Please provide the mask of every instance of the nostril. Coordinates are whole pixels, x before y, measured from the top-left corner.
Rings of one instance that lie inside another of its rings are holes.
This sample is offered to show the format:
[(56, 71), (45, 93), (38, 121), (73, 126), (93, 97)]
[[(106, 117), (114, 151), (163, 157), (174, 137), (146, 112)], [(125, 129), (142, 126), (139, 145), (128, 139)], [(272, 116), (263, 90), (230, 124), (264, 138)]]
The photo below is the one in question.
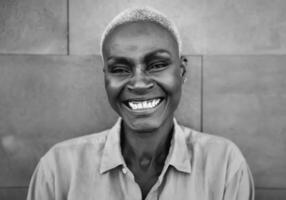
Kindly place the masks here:
[(140, 93), (144, 93), (145, 91), (150, 89), (153, 88), (154, 84), (152, 80), (145, 74), (141, 70), (141, 68), (138, 68), (138, 69), (134, 75), (129, 81), (127, 85), (127, 88), (131, 91)]
[(127, 88), (130, 90), (135, 91), (139, 91), (148, 90), (152, 88), (153, 88), (154, 84), (151, 82), (147, 83), (141, 82), (137, 82), (133, 84), (128, 84)]

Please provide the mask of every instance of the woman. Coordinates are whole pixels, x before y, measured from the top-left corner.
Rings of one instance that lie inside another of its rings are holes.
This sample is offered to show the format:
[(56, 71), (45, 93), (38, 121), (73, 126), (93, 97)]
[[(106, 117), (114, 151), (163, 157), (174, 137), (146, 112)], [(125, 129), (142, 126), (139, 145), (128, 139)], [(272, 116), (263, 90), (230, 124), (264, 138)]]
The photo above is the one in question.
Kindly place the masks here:
[(102, 37), (101, 44), (101, 50), (104, 66), (105, 86), (109, 101), (114, 110), (119, 114), (120, 118), (112, 128), (103, 132), (70, 140), (56, 145), (41, 159), (32, 177), (27, 198), (29, 200), (97, 199), (183, 199), (211, 200), (254, 199), (254, 191), (252, 177), (246, 162), (239, 150), (233, 143), (223, 138), (198, 132), (178, 124), (174, 118), (174, 113), (179, 103), (187, 65), (187, 59), (181, 55), (181, 41), (177, 30), (173, 23), (162, 14), (152, 9), (144, 8), (138, 8), (125, 11), (116, 17), (107, 27)]

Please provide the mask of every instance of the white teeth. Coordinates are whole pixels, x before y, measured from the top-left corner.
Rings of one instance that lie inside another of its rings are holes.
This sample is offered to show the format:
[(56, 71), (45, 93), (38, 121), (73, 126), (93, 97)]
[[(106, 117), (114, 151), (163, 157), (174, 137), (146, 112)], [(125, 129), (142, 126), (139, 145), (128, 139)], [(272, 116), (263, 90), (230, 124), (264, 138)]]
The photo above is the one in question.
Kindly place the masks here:
[(152, 99), (154, 100), (142, 101), (132, 101), (128, 102), (128, 105), (133, 109), (131, 110), (147, 109), (153, 108), (159, 104), (160, 100), (161, 99)]

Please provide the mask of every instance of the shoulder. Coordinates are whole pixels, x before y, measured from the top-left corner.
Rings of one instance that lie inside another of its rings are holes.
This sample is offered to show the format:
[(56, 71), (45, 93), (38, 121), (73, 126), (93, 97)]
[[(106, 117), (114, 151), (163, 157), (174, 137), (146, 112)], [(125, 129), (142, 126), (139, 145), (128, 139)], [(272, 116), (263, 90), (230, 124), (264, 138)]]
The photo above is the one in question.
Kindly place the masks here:
[(216, 177), (226, 177), (227, 182), (233, 178), (241, 169), (248, 169), (247, 163), (243, 155), (240, 150), (235, 143), (228, 139), (223, 137), (206, 133), (201, 132), (182, 126), (182, 129), (185, 135), (186, 139), (186, 143), (190, 152), (192, 162), (194, 165), (193, 167), (203, 168), (208, 177), (214, 177), (214, 173)]
[(203, 132), (198, 131), (187, 127), (182, 125), (180, 125), (181, 128), (185, 135), (187, 144), (188, 143), (192, 143), (193, 145), (197, 145), (203, 147), (212, 147), (212, 146), (216, 147), (220, 146), (222, 148), (237, 148), (237, 146), (230, 140), (224, 137)]
[(45, 155), (41, 158), (41, 162), (54, 163), (61, 164), (73, 162), (77, 159), (83, 159), (88, 156), (92, 155), (96, 157), (100, 156), (103, 150), (107, 137), (109, 130), (106, 130), (101, 132), (83, 136), (63, 141), (52, 146)]
[(245, 160), (240, 150), (235, 143), (228, 139), (220, 136), (214, 135), (208, 133), (204, 133), (199, 131), (194, 130), (184, 126), (181, 126), (182, 129), (185, 135), (187, 145), (192, 147), (193, 151), (193, 153), (197, 153), (201, 156), (210, 158), (212, 160), (216, 160), (219, 162), (230, 162), (236, 164), (234, 165), (239, 165), (243, 162), (245, 162)]
[(100, 147), (98, 146), (104, 145), (107, 136), (109, 131), (109, 129), (101, 132), (95, 133), (88, 135), (82, 136), (75, 138), (70, 139), (62, 142), (58, 143), (51, 148), (51, 150), (55, 151), (68, 149), (81, 148), (89, 146)]

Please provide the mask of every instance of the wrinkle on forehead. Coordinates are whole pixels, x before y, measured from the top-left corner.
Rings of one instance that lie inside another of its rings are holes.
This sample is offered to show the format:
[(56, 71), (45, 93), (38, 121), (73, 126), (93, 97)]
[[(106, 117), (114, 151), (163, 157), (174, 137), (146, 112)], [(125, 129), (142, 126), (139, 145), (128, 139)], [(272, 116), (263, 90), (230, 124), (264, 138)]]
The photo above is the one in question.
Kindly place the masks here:
[(148, 22), (150, 23), (143, 22), (139, 23), (137, 23), (139, 22), (135, 23), (129, 24), (130, 29), (133, 29), (133, 34), (136, 33), (134, 34), (145, 35), (149, 35), (152, 30), (155, 24), (155, 26), (160, 26), (153, 23)]

